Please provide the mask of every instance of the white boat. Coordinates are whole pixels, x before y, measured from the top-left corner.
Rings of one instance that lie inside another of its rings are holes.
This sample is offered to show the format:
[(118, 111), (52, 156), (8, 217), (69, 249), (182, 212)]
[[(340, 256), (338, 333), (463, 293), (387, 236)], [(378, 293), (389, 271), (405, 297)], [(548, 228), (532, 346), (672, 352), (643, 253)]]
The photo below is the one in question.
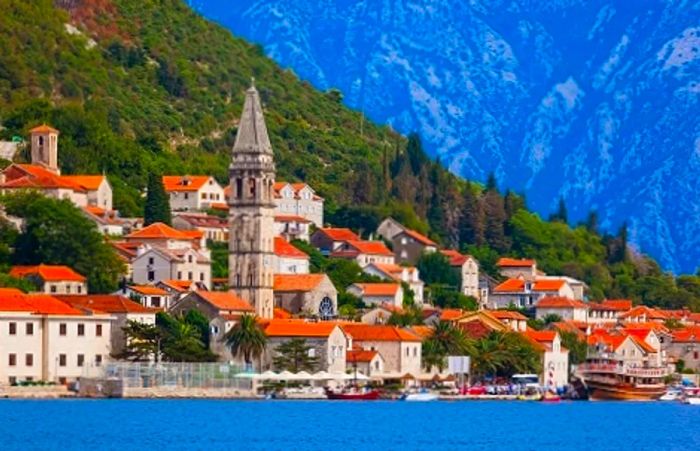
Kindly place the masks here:
[(428, 391), (419, 391), (421, 392), (403, 394), (405, 395), (401, 398), (405, 401), (418, 402), (422, 402), (435, 401), (439, 399), (439, 395), (437, 393), (433, 393)]
[(682, 400), (684, 404), (695, 405), (700, 405), (700, 388), (685, 388), (683, 395)]
[(664, 395), (663, 395), (658, 399), (661, 401), (676, 401), (681, 400), (682, 396), (683, 393), (681, 389), (675, 388), (669, 388)]

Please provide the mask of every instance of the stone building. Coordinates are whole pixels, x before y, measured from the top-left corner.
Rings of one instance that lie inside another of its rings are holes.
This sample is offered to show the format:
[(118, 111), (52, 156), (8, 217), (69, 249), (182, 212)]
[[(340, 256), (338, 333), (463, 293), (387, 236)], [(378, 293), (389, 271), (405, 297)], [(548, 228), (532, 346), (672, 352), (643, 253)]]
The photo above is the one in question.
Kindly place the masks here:
[(280, 307), (291, 313), (309, 316), (316, 316), (327, 319), (333, 317), (337, 314), (337, 291), (327, 274), (274, 274), (274, 292), (275, 306)]
[(229, 241), (229, 287), (240, 297), (253, 305), (258, 316), (272, 319), (274, 307), (273, 281), (274, 255), (274, 221), (275, 207), (274, 188), (276, 172), (273, 153), (264, 119), (258, 92), (252, 85), (246, 92), (244, 104), (233, 149), (230, 170), (229, 222), (230, 226)]

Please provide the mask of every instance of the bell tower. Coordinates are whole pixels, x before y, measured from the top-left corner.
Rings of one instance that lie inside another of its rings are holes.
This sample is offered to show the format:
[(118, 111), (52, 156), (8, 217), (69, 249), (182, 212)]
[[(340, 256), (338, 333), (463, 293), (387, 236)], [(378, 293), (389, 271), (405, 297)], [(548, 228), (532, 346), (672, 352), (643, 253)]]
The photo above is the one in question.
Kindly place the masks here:
[(37, 165), (43, 166), (47, 169), (58, 174), (60, 173), (58, 162), (58, 139), (59, 131), (45, 124), (30, 130), (31, 138), (31, 163)]
[(272, 318), (274, 305), (273, 287), (274, 225), (274, 212), (275, 208), (273, 190), (275, 179), (275, 167), (273, 153), (264, 119), (258, 92), (253, 83), (246, 92), (244, 104), (232, 153), (232, 159), (229, 170), (231, 193), (228, 201), (229, 209), (229, 287), (236, 294), (253, 305), (258, 316), (262, 318)]

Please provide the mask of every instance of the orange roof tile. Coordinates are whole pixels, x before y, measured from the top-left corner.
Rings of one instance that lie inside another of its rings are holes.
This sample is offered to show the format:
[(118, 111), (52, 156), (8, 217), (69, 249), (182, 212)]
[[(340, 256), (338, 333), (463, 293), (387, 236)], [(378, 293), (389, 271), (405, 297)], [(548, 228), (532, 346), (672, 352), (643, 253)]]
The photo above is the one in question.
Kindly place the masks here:
[(360, 253), (364, 254), (394, 256), (391, 250), (387, 248), (385, 244), (381, 241), (350, 240), (345, 242)]
[(131, 285), (127, 287), (131, 290), (141, 294), (146, 295), (164, 296), (169, 294), (164, 290), (155, 286), (149, 285)]
[(432, 246), (434, 247), (438, 245), (433, 241), (424, 235), (414, 230), (408, 229), (404, 229), (399, 235), (402, 233), (407, 235), (425, 246)]
[(630, 311), (624, 313), (619, 317), (624, 319), (645, 316), (649, 319), (662, 320), (668, 319), (668, 315), (661, 310), (656, 309), (645, 306), (638, 306), (631, 309)]
[(160, 283), (178, 291), (182, 292), (187, 291), (192, 287), (193, 283), (192, 281), (186, 280), (169, 279), (167, 280), (163, 280), (158, 283)]
[(396, 283), (356, 283), (352, 284), (362, 290), (363, 296), (395, 296), (399, 289), (400, 285)]
[(207, 291), (198, 290), (194, 292), (201, 298), (218, 309), (221, 310), (237, 311), (250, 312), (254, 311), (253, 307), (246, 301), (242, 299), (230, 291), (225, 292)]
[(494, 288), (494, 292), (522, 292), (525, 288), (525, 284), (524, 280), (520, 279), (511, 278), (503, 282)]
[(358, 350), (352, 349), (354, 350), (348, 350), (346, 356), (346, 361), (352, 363), (360, 362), (364, 363), (368, 363), (377, 356), (378, 352), (370, 350)]
[(552, 330), (544, 330), (540, 331), (529, 328), (525, 331), (526, 335), (539, 342), (545, 342), (550, 343), (556, 338), (557, 332)]
[(693, 327), (687, 327), (683, 329), (679, 329), (672, 332), (673, 342), (689, 343), (700, 343), (700, 327), (695, 326)]
[(328, 337), (337, 326), (334, 322), (308, 322), (297, 320), (292, 320), (274, 319), (268, 320), (264, 330), (267, 337)]
[(77, 185), (88, 191), (97, 191), (102, 183), (106, 180), (106, 177), (102, 175), (62, 175), (61, 178)]
[(44, 124), (35, 127), (29, 130), (30, 133), (54, 133), (58, 134), (59, 132), (58, 130), (44, 123)]
[(282, 237), (274, 237), (274, 250), (275, 254), (279, 257), (292, 258), (304, 259), (308, 260), (309, 256), (297, 248)]
[[(79, 192), (85, 192), (84, 188), (77, 184), (72, 182), (64, 177), (50, 171), (43, 166), (30, 164), (14, 164), (4, 171), (7, 180), (2, 186), (6, 188), (26, 188), (49, 189), (67, 189)], [(11, 170), (16, 168), (18, 171)], [(10, 177), (11, 173), (14, 177)]]
[(56, 298), (76, 308), (92, 310), (109, 313), (156, 313), (162, 309), (146, 307), (139, 303), (131, 300), (123, 296), (117, 295), (55, 295)]
[(496, 266), (503, 267), (517, 267), (515, 268), (524, 267), (531, 267), (536, 264), (535, 260), (529, 259), (517, 259), (504, 257), (499, 259)]
[(361, 238), (351, 230), (347, 228), (319, 228), (318, 231), (324, 234), (332, 240), (335, 241), (357, 241)]
[(355, 340), (359, 342), (366, 341), (400, 341), (419, 342), (423, 340), (418, 336), (413, 333), (399, 327), (382, 325), (349, 324), (342, 325), (343, 330)]
[(182, 192), (197, 191), (205, 185), (212, 177), (204, 175), (198, 176), (191, 176), (187, 175), (185, 176), (162, 176), (162, 182), (166, 192)]
[(417, 335), (424, 338), (427, 338), (432, 336), (435, 330), (431, 327), (423, 325), (413, 325), (415, 326), (411, 326), (411, 330)]
[(544, 297), (537, 302), (536, 307), (537, 308), (588, 308), (588, 305), (580, 301), (563, 297)]
[(470, 257), (466, 255), (462, 254), (455, 250), (448, 249), (439, 251), (448, 258), (451, 266), (462, 266)]
[(287, 292), (306, 292), (314, 290), (324, 279), (326, 276), (323, 274), (274, 274), (274, 291)]
[(504, 310), (493, 310), (488, 312), (497, 319), (501, 320), (505, 319), (514, 320), (521, 320), (526, 321), (527, 317), (520, 313), (516, 311)]
[(456, 320), (464, 316), (465, 312), (460, 309), (443, 309), (440, 313), (440, 321), (451, 321)]
[(562, 279), (541, 279), (534, 282), (532, 289), (534, 291), (557, 291), (561, 289), (567, 282)]
[(0, 311), (23, 312), (40, 315), (85, 315), (82, 311), (76, 309), (55, 297), (44, 294), (25, 294), (18, 290), (12, 289), (0, 289)]
[(624, 300), (620, 299), (616, 300), (611, 300), (605, 299), (601, 304), (606, 307), (611, 307), (617, 310), (624, 311), (632, 309), (633, 305), (632, 300)]
[(31, 275), (36, 275), (45, 281), (69, 281), (84, 282), (88, 279), (67, 266), (61, 265), (49, 265), (39, 264), (41, 265), (29, 266), (15, 266), (11, 268), (9, 275), (16, 278), (24, 278)]
[(284, 223), (288, 222), (307, 223), (311, 223), (311, 221), (301, 216), (295, 215), (275, 215), (274, 217), (274, 221), (277, 222)]
[(274, 307), (273, 313), (274, 319), (288, 319), (292, 318), (292, 313), (280, 307)]
[(163, 239), (186, 240), (192, 240), (193, 236), (182, 231), (174, 229), (166, 224), (158, 222), (150, 225), (134, 232), (133, 232), (125, 237), (130, 240), (137, 239)]

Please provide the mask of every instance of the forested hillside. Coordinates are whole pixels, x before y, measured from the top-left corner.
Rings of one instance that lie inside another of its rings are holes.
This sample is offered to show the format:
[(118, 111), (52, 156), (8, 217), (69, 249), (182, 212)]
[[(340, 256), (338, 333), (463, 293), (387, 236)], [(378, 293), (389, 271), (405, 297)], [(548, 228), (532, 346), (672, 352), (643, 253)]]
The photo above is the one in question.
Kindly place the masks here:
[(29, 128), (44, 121), (60, 129), (60, 163), (65, 173), (107, 173), (115, 189), (115, 206), (126, 215), (143, 214), (143, 191), (150, 173), (210, 173), (226, 183), (228, 162), (244, 91), (253, 76), (260, 92), (277, 161), (279, 179), (308, 181), (326, 200), (328, 221), (370, 233), (383, 217), (390, 215), (410, 226), (429, 234), (444, 245), (474, 253), (491, 273), (498, 255), (535, 257), (544, 271), (575, 276), (589, 282), (592, 297), (629, 297), (655, 305), (700, 307), (700, 280), (692, 275), (678, 280), (661, 272), (655, 262), (627, 249), (625, 228), (616, 236), (599, 236), (594, 214), (586, 224), (573, 229), (567, 225), (564, 204), (550, 223), (527, 211), (524, 196), (500, 192), (493, 179), (485, 188), (457, 178), (424, 154), (418, 135), (407, 138), (364, 119), (360, 113), (344, 107), (339, 90), (317, 91), (289, 71), (282, 70), (256, 47), (198, 16), (180, 0), (35, 0), (0, 0), (0, 125), (0, 139), (26, 135)]

